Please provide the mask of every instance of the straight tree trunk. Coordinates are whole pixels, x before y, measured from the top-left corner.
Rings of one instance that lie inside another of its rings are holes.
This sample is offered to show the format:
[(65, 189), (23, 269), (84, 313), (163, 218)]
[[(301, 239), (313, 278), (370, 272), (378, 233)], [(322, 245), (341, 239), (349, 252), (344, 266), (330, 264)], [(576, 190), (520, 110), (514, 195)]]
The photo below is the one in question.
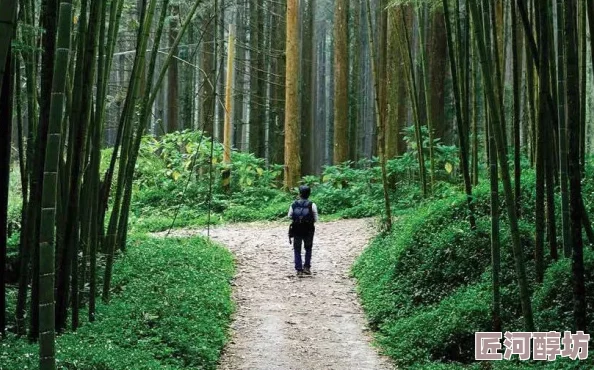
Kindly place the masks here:
[(512, 46), (512, 58), (513, 90), (513, 133), (514, 155), (514, 189), (516, 204), (516, 211), (519, 218), (521, 215), (521, 204), (522, 200), (521, 193), (521, 144), (520, 139), (521, 113), (521, 64), (519, 60), (521, 53), (521, 39), (518, 34), (519, 28), (516, 5), (512, 2), (510, 5), (511, 10)]
[(251, 12), (252, 16), (250, 21), (254, 23), (250, 28), (250, 36), (251, 50), (250, 54), (251, 76), (251, 101), (249, 121), (249, 150), (261, 159), (265, 156), (265, 84), (266, 78), (264, 60), (265, 48), (264, 37), (264, 10), (263, 5), (258, 1), (252, 0), (251, 7)]
[(550, 113), (547, 108), (546, 101), (546, 96), (548, 92), (549, 77), (548, 58), (548, 40), (546, 8), (547, 4), (544, 2), (537, 2), (537, 26), (539, 54), (539, 90), (538, 97), (539, 105), (536, 137), (536, 192), (535, 215), (535, 259), (536, 281), (542, 283), (544, 276), (544, 252), (545, 218), (541, 216), (545, 215), (545, 178), (546, 154), (549, 149), (547, 144), (549, 126), (548, 119)]
[[(50, 113), (50, 101), (52, 85), (56, 27), (57, 22), (58, 0), (43, 0), (41, 4), (40, 25), (46, 32), (42, 45), (44, 52), (42, 58), (42, 64), (40, 80), (41, 86), (41, 94), (39, 98), (39, 118), (37, 118), (37, 90), (34, 86), (30, 86), (28, 115), (33, 116), (30, 122), (29, 129), (31, 133), (28, 147), (32, 149), (27, 156), (32, 158), (28, 168), (30, 172), (30, 193), (27, 205), (26, 221), (22, 223), (27, 226), (24, 230), (25, 234), (23, 256), (27, 256), (27, 260), (21, 262), (22, 277), (20, 281), (19, 296), (17, 304), (17, 321), (24, 322), (24, 316), (29, 275), (26, 266), (30, 255), (32, 271), (29, 338), (34, 339), (38, 337), (39, 327), (39, 240), (42, 194), (44, 174), (43, 175)], [(35, 81), (37, 73), (37, 57), (32, 54), (27, 65), (27, 81)], [(35, 20), (33, 4), (29, 4), (27, 11), (30, 25), (34, 24)], [(37, 136), (32, 136), (35, 131)], [(22, 324), (17, 326), (24, 328)]]
[[(455, 46), (452, 35), (452, 27), (450, 19), (448, 0), (442, 0), (445, 16), (445, 23), (447, 44), (450, 56), (450, 62), (455, 102), (456, 118), (459, 139), (461, 164), (467, 198), (469, 213), (469, 221), (471, 229), (475, 229), (476, 225), (473, 202), (472, 187), (470, 176), (467, 145), (466, 140), (466, 134), (464, 128), (469, 126), (464, 124), (461, 100), (461, 91), (458, 83), (455, 50)], [(460, 15), (454, 15), (457, 17)]]
[(491, 200), (491, 248), (492, 270), (493, 303), (492, 314), (493, 331), (501, 332), (502, 323), (501, 322), (501, 305), (500, 266), (501, 262), (500, 249), (500, 238), (499, 236), (500, 230), (499, 193), (499, 184), (497, 158), (496, 145), (492, 130), (489, 130), (489, 142), (491, 155), (489, 157), (490, 178)]
[(285, 168), (284, 185), (286, 189), (292, 189), (298, 185), (301, 175), (301, 162), (299, 152), (300, 123), (298, 90), (299, 88), (299, 27), (298, 23), (299, 7), (299, 0), (287, 0), (286, 45), (286, 87), (285, 110)]
[[(446, 135), (445, 100), (445, 92), (447, 53), (447, 40), (445, 31), (445, 18), (443, 10), (437, 9), (431, 14), (428, 60), (429, 88), (430, 120), (434, 137), (440, 139), (445, 143)], [(467, 135), (467, 132), (458, 132), (459, 135)], [(459, 41), (463, 41), (460, 37)]]
[(348, 54), (348, 0), (338, 0), (336, 3), (334, 25), (335, 64), (334, 73), (335, 84), (334, 87), (334, 137), (333, 156), (334, 164), (339, 164), (348, 160), (348, 106), (349, 102), (348, 91), (348, 75), (349, 71)]
[(11, 43), (12, 39), (18, 1), (16, 0), (3, 0), (2, 5), (3, 11), (0, 15), (0, 91), (4, 80), (4, 74), (8, 74), (11, 72), (5, 68), (6, 66), (4, 62), (9, 54), (11, 47)]
[[(358, 0), (351, 0), (349, 7), (349, 56), (349, 68), (349, 95), (349, 160), (356, 162), (360, 159), (360, 149), (359, 145), (360, 137), (359, 133), (360, 123), (359, 118), (361, 97), (360, 96), (360, 81), (361, 59), (360, 51), (361, 25), (361, 2)], [(390, 143), (386, 145), (390, 148)]]
[(557, 10), (557, 31), (558, 69), (557, 73), (558, 91), (558, 106), (559, 158), (561, 202), (561, 208), (562, 216), (561, 220), (563, 245), (564, 256), (568, 259), (571, 255), (571, 239), (570, 226), (569, 203), (568, 177), (567, 168), (568, 164), (567, 159), (568, 155), (567, 136), (568, 138), (566, 119), (566, 75), (565, 70), (566, 66), (565, 53), (564, 16), (564, 0), (556, 0)]
[[(390, 232), (392, 228), (392, 217), (389, 193), (388, 192), (388, 184), (386, 164), (385, 147), (386, 113), (380, 102), (381, 96), (381, 91), (379, 87), (379, 70), (376, 63), (375, 54), (375, 48), (373, 27), (371, 16), (371, 11), (370, 0), (367, 0), (367, 7), (368, 35), (369, 39), (371, 67), (375, 91), (375, 99), (376, 117), (378, 132), (378, 143), (377, 145), (381, 169), (385, 212), (385, 228), (387, 232)], [(384, 47), (387, 45), (384, 42)]]
[(523, 257), (523, 253), (520, 238), (517, 216), (515, 209), (515, 205), (509, 172), (505, 142), (501, 125), (500, 113), (500, 109), (495, 91), (494, 81), (498, 81), (496, 77), (493, 73), (493, 69), (490, 63), (490, 59), (485, 48), (484, 37), (486, 33), (483, 29), (481, 18), (476, 3), (470, 2), (469, 3), (475, 34), (475, 38), (480, 59), (482, 72), (488, 105), (494, 119), (489, 126), (493, 131), (496, 143), (498, 160), (501, 168), (501, 175), (504, 188), (505, 200), (507, 208), (512, 238), (512, 244), (517, 278), (518, 282), (525, 330), (530, 332), (534, 331), (534, 324), (530, 296)]
[(575, 47), (577, 39), (576, 25), (577, 21), (577, 0), (566, 0), (564, 4), (564, 12), (565, 20), (564, 27), (565, 35), (566, 71), (567, 127), (569, 135), (568, 140), (569, 145), (568, 162), (570, 221), (570, 225), (572, 244), (572, 276), (574, 311), (575, 329), (585, 331), (587, 325), (585, 291), (584, 272), (582, 226), (580, 148), (580, 104), (579, 89), (575, 89), (579, 84), (579, 62), (578, 51)]
[(203, 24), (205, 34), (204, 37), (208, 41), (202, 44), (201, 66), (203, 73), (202, 85), (201, 124), (202, 128), (209, 137), (213, 134), (213, 114), (207, 114), (212, 111), (212, 99), (213, 95), (210, 77), (214, 81), (215, 72), (216, 66), (216, 61), (213, 60), (213, 41), (216, 40), (216, 31), (213, 26), (211, 17), (205, 17)]
[(389, 160), (406, 152), (406, 145), (402, 133), (406, 125), (408, 110), (406, 84), (406, 74), (402, 61), (405, 56), (400, 51), (398, 44), (397, 22), (402, 18), (402, 13), (407, 10), (403, 5), (387, 10), (391, 13), (388, 18), (388, 48), (387, 59), (388, 76), (387, 78), (389, 91), (388, 114), (388, 118), (386, 130), (386, 155)]
[[(217, 96), (223, 99), (226, 83), (225, 78), (224, 67), (226, 63), (224, 52), (217, 53), (219, 70), (217, 81)], [(225, 49), (225, 10), (229, 3), (225, 3), (225, 0), (219, 0), (219, 6), (222, 10), (219, 12), (220, 18), (218, 22), (218, 40), (220, 44), (218, 48), (221, 51)], [(225, 113), (223, 104), (217, 102), (216, 107), (216, 112), (217, 122), (216, 127), (217, 129), (213, 137), (220, 142), (223, 138), (224, 124), (224, 117)]]
[(587, 148), (586, 147), (586, 100), (588, 96), (586, 88), (587, 74), (586, 58), (587, 50), (586, 14), (587, 12), (586, 1), (578, 1), (578, 14), (579, 18), (578, 23), (579, 36), (578, 37), (580, 52), (580, 102), (580, 139), (579, 143), (580, 147), (580, 163), (583, 178), (585, 175), (585, 165)]
[[(178, 91), (179, 71), (177, 59), (175, 57), (170, 64), (168, 75), (168, 82), (167, 86), (168, 90), (167, 97), (168, 101), (167, 108), (167, 132), (171, 133), (183, 129), (179, 124), (178, 120), (179, 110), (179, 95)], [(179, 5), (171, 5), (171, 10), (169, 26), (169, 45), (171, 46), (175, 41), (179, 32), (178, 25), (179, 9)], [(174, 55), (177, 56), (178, 50), (174, 50)], [(210, 134), (213, 134), (212, 129)]]
[(72, 15), (72, 3), (68, 0), (62, 0), (60, 4), (55, 65), (52, 87), (51, 110), (47, 150), (44, 168), (44, 184), (42, 202), (41, 229), (39, 251), (39, 285), (40, 289), (39, 308), (39, 334), (40, 338), (39, 353), (39, 370), (52, 370), (56, 369), (55, 348), (55, 312), (54, 293), (55, 227), (57, 192), (58, 167), (60, 148), (62, 144), (61, 122), (65, 93), (65, 86), (70, 48), (70, 30)]
[(0, 77), (3, 81), (0, 87), (0, 275), (2, 278), (0, 281), (0, 338), (4, 338), (7, 320), (6, 317), (6, 284), (4, 276), (6, 276), (8, 231), (7, 226), (8, 218), (7, 218), (11, 151), (12, 117), (12, 97), (13, 89), (12, 84), (13, 76), (11, 75), (12, 55), (11, 50), (9, 49), (4, 62), (6, 73), (0, 75)]
[(234, 74), (235, 70), (234, 66), (235, 58), (235, 29), (234, 25), (230, 25), (229, 32), (228, 52), (227, 71), (225, 95), (225, 111), (223, 136), (224, 158), (224, 162), (227, 167), (222, 174), (222, 185), (226, 192), (230, 191), (231, 143), (232, 143), (231, 138), (233, 117), (234, 109), (233, 105), (234, 101), (232, 91), (232, 87), (235, 81)]
[(423, 143), (421, 129), (421, 118), (420, 114), (421, 110), (419, 102), (419, 96), (416, 85), (416, 77), (414, 71), (414, 64), (412, 55), (412, 51), (408, 29), (408, 23), (404, 13), (399, 34), (401, 38), (401, 49), (403, 54), (406, 53), (408, 57), (405, 64), (407, 71), (408, 79), (408, 91), (412, 101), (413, 114), (414, 120), (416, 141), (420, 176), (422, 192), (425, 198), (427, 195), (427, 190), (426, 177), (425, 162), (423, 148)]
[(286, 134), (284, 130), (285, 120), (285, 105), (286, 59), (285, 51), (286, 45), (286, 28), (282, 25), (286, 22), (287, 8), (287, 4), (286, 0), (281, 0), (276, 3), (275, 13), (280, 19), (273, 20), (272, 24), (273, 28), (271, 32), (275, 39), (274, 43), (278, 49), (274, 64), (275, 84), (273, 90), (273, 110), (270, 136), (272, 139), (270, 144), (271, 148), (271, 163), (278, 164), (284, 163), (285, 148), (284, 144)]

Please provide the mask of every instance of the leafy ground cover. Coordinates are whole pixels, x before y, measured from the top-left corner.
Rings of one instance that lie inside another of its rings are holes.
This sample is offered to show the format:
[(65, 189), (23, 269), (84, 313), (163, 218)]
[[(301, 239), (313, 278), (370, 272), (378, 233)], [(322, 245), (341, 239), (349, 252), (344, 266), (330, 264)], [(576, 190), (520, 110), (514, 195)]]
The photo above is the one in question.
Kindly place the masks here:
[[(204, 225), (208, 222), (208, 209), (211, 209), (210, 223), (237, 222), (278, 219), (285, 216), (289, 204), (296, 195), (296, 188), (289, 193), (282, 190), (282, 166), (271, 165), (249, 153), (233, 152), (231, 165), (222, 163), (223, 148), (220, 143), (214, 142), (212, 162), (210, 158), (211, 140), (199, 132), (185, 131), (168, 134), (158, 140), (148, 137), (142, 143), (135, 178), (132, 206), (131, 225), (137, 231), (161, 231), (173, 227)], [(312, 187), (312, 200), (317, 203), (321, 214), (330, 218), (357, 218), (381, 215), (383, 211), (383, 190), (378, 162), (376, 158), (325, 167), (321, 176), (305, 176), (301, 182)], [(415, 182), (418, 165), (415, 150), (389, 162), (388, 170), (391, 181), (391, 195), (395, 209), (404, 209), (416, 206), (422, 199), (420, 188)], [(456, 181), (457, 151), (455, 147), (448, 147), (436, 142), (436, 173), (437, 183), (434, 196), (447, 197), (453, 191), (457, 191)], [(230, 192), (225, 191), (221, 184), (221, 172), (228, 167), (231, 171)], [(110, 151), (105, 150), (103, 164), (107, 167)]]
[[(553, 363), (521, 363), (517, 360), (478, 365), (474, 360), (474, 332), (479, 331), (492, 331), (491, 302), (492, 297), (490, 241), (489, 190), (486, 183), (475, 189), (477, 216), (477, 231), (471, 231), (466, 218), (466, 200), (463, 194), (431, 202), (417, 209), (410, 210), (400, 217), (392, 233), (382, 235), (375, 239), (353, 267), (353, 272), (359, 283), (359, 291), (370, 323), (377, 332), (377, 342), (400, 367), (416, 369), (430, 369), (547, 367), (557, 369), (572, 369), (591, 367), (594, 362), (559, 360)], [(533, 243), (534, 223), (534, 201), (533, 176), (528, 172), (523, 182), (523, 216), (520, 225), (526, 267), (531, 285), (536, 326), (539, 331), (563, 331), (572, 329), (572, 292), (570, 278), (570, 260), (551, 261), (548, 251), (546, 257), (548, 267), (543, 285), (534, 283)], [(521, 313), (505, 210), (501, 203), (502, 219), (501, 229), (502, 263), (501, 269), (502, 319), (504, 330), (522, 331)], [(594, 252), (588, 248), (585, 253), (588, 309), (594, 308)]]
[[(233, 258), (228, 251), (199, 237), (183, 239), (159, 239), (144, 237), (133, 238), (126, 253), (114, 264), (114, 293), (109, 304), (99, 304), (95, 323), (85, 323), (76, 333), (67, 333), (57, 337), (58, 369), (86, 369), (90, 370), (127, 369), (184, 369), (188, 368), (215, 369), (221, 351), (228, 338), (227, 330), (234, 307), (231, 298), (230, 280), (234, 273)], [(38, 362), (38, 347), (14, 336), (0, 342), (0, 369), (36, 369)]]

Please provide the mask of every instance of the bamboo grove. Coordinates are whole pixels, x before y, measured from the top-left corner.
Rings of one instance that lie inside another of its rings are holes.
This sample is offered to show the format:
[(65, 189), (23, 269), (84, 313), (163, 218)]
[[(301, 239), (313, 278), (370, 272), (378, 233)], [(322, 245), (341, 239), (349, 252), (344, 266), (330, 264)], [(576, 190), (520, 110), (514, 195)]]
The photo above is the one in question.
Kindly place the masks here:
[[(180, 44), (199, 9), (205, 25), (216, 19), (214, 10), (198, 0), (186, 6), (175, 27), (168, 23), (168, 16), (178, 8), (167, 1), (143, 1), (138, 3), (136, 38), (131, 46), (135, 49), (128, 82), (117, 117), (117, 133), (107, 171), (100, 170), (109, 101), (109, 83), (123, 15), (132, 16), (124, 0), (80, 2), (45, 0), (40, 3), (32, 1), (2, 1), (1, 40), (3, 93), (2, 115), (3, 187), (10, 165), (12, 117), (16, 117), (16, 140), (23, 193), (22, 224), (19, 254), (19, 274), (15, 332), (40, 342), (40, 369), (55, 368), (55, 334), (67, 329), (76, 330), (81, 323), (80, 312), (84, 306), (88, 321), (95, 320), (96, 296), (109, 302), (112, 267), (115, 254), (125, 249), (132, 182), (140, 142), (145, 133), (154, 102)], [(168, 52), (157, 62), (164, 31), (171, 28)], [(6, 328), (5, 287), (2, 283), (2, 333)], [(5, 230), (3, 231), (2, 261), (4, 277), (6, 263)], [(6, 6), (15, 10), (6, 14)], [(209, 100), (214, 107), (214, 99), (210, 95)]]
[[(397, 181), (388, 175), (388, 160), (410, 154), (419, 165), (411, 177), (425, 198), (431, 198), (438, 188), (437, 159), (441, 143), (457, 146), (458, 168), (449, 170), (466, 194), (468, 228), (476, 229), (473, 188), (487, 178), (491, 187), (491, 240), (494, 330), (501, 330), (500, 217), (509, 222), (519, 296), (526, 332), (535, 330), (525, 261), (518, 223), (521, 218), (523, 160), (535, 169), (534, 257), (536, 282), (543, 282), (546, 247), (552, 259), (571, 258), (575, 329), (586, 330), (586, 312), (583, 250), (594, 237), (581, 189), (593, 137), (591, 119), (594, 53), (594, 0), (446, 0), (436, 1), (334, 0), (104, 0), (0, 0), (0, 270), (6, 275), (6, 205), (11, 166), (19, 169), (22, 192), (21, 228), (18, 255), (18, 286), (15, 333), (40, 343), (40, 369), (55, 369), (55, 335), (95, 319), (97, 298), (109, 303), (114, 259), (126, 249), (135, 170), (143, 137), (186, 129), (204, 132), (204, 146), (211, 140), (223, 141), (230, 157), (231, 147), (266, 159), (267, 165), (284, 164), (284, 187), (293, 189), (304, 175), (318, 175), (325, 165), (376, 157), (381, 168), (386, 229), (391, 229), (393, 200), (389, 194)], [(7, 331), (5, 282), (0, 285), (0, 331)], [(500, 202), (505, 203), (505, 215), (498, 214)], [(562, 221), (559, 230), (554, 220), (559, 214)], [(560, 209), (555, 208), (555, 198), (560, 197)]]
[[(590, 243), (594, 242), (590, 221), (583, 202), (581, 189), (588, 150), (587, 142), (589, 131), (586, 112), (589, 94), (587, 88), (593, 81), (587, 69), (587, 55), (594, 56), (588, 45), (587, 26), (594, 22), (592, 1), (444, 1), (438, 2), (408, 2), (387, 4), (386, 13), (395, 18), (392, 31), (402, 59), (400, 72), (406, 79), (406, 87), (415, 126), (420, 174), (419, 179), (424, 194), (430, 196), (434, 187), (433, 143), (436, 132), (444, 132), (440, 125), (450, 126), (430, 113), (439, 97), (432, 94), (438, 87), (428, 81), (437, 71), (428, 65), (427, 59), (443, 57), (426, 40), (428, 18), (433, 17), (428, 29), (444, 23), (453, 110), (453, 123), (448, 130), (454, 130), (459, 150), (461, 180), (468, 198), (468, 219), (470, 229), (474, 228), (472, 187), (479, 181), (478, 164), (484, 160), (488, 165), (491, 182), (492, 210), (493, 328), (498, 331), (503, 327), (500, 318), (500, 233), (498, 207), (501, 184), (511, 233), (516, 275), (525, 331), (535, 330), (525, 263), (518, 225), (520, 219), (522, 158), (526, 158), (535, 169), (536, 190), (534, 248), (536, 282), (542, 283), (545, 269), (544, 248), (548, 248), (551, 259), (572, 258), (571, 272), (573, 284), (575, 330), (586, 330), (586, 312), (583, 257), (584, 231)], [(429, 131), (428, 150), (430, 167), (425, 169), (420, 136), (424, 125)], [(387, 131), (399, 130), (400, 121), (388, 121)], [(562, 226), (558, 231), (555, 222), (557, 212), (561, 212)], [(561, 199), (561, 210), (555, 209), (555, 198), (558, 193)], [(443, 110), (443, 102), (436, 105)], [(412, 19), (417, 24), (411, 28)], [(481, 151), (486, 155), (479, 159)]]

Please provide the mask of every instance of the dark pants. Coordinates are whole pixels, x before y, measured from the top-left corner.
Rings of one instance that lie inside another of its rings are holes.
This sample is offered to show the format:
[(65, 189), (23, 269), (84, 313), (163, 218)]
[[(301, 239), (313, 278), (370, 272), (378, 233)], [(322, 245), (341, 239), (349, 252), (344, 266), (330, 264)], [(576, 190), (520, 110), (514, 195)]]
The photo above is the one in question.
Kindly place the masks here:
[[(294, 236), (294, 247), (295, 269), (300, 272), (304, 268), (311, 268), (311, 262), (312, 250), (314, 233), (313, 231), (306, 234), (298, 234)], [(301, 252), (302, 248), (302, 243), (304, 244), (305, 252), (305, 262), (303, 265)]]

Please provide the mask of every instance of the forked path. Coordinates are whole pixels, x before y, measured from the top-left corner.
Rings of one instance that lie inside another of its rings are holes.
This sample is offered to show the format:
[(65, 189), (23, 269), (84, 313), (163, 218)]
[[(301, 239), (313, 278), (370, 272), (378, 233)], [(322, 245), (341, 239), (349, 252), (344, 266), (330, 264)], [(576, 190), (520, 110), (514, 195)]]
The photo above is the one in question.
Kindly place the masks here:
[[(287, 224), (269, 223), (230, 225), (211, 230), (211, 238), (227, 246), (235, 255), (237, 262), (237, 275), (234, 281), (234, 298), (238, 306), (232, 328), (232, 339), (225, 350), (219, 368), (223, 370), (254, 369), (302, 370), (317, 369), (349, 370), (368, 369), (389, 369), (394, 368), (370, 344), (370, 336), (366, 329), (366, 322), (357, 298), (355, 283), (349, 276), (350, 267), (374, 234), (371, 220), (340, 220), (316, 225), (312, 263), (313, 277), (298, 278), (294, 275), (292, 252), (287, 236)], [(177, 232), (178, 236), (204, 232), (185, 230)]]

